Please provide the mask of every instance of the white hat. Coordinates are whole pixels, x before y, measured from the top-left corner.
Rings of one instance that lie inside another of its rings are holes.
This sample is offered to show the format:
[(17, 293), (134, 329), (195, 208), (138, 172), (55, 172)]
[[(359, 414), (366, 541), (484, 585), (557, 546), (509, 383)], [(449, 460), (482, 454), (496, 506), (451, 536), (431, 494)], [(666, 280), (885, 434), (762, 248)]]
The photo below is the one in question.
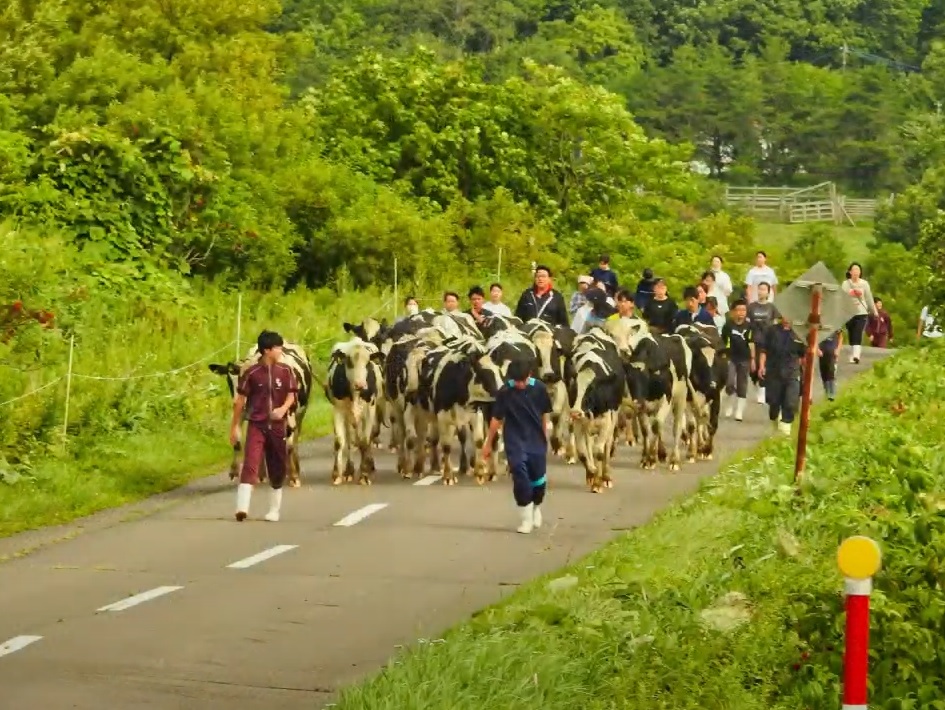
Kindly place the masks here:
[(593, 278), (588, 275), (580, 275), (577, 280), (578, 284), (583, 283), (590, 285), (594, 284), (593, 283)]

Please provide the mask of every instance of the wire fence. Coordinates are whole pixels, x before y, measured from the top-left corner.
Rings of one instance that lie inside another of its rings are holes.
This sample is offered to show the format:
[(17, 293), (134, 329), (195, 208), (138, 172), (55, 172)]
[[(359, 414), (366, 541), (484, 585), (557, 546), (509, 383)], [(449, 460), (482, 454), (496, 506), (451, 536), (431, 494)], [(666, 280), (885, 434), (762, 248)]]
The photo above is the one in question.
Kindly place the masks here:
[[(235, 339), (215, 350), (188, 364), (168, 370), (115, 376), (86, 374), (74, 371), (75, 337), (70, 338), (68, 366), (67, 373), (31, 390), (0, 403), (0, 409), (24, 401), (64, 383), (65, 389), (65, 397), (62, 430), (65, 439), (69, 423), (69, 412), (73, 381), (126, 382), (173, 376), (193, 369), (228, 350), (234, 348), (236, 362), (242, 361), (242, 294), (239, 294), (235, 327), (236, 335)], [(402, 305), (399, 299), (398, 265), (395, 257), (394, 262), (394, 297), (385, 299), (383, 303), (372, 312), (362, 318), (377, 318), (390, 309), (391, 321), (396, 320)], [(345, 336), (342, 333), (311, 342), (300, 343), (308, 352), (332, 342), (337, 342)], [(416, 294), (411, 296), (427, 304), (440, 303), (443, 293), (424, 297)], [(502, 248), (498, 252), (498, 262), (495, 274), (497, 278), (501, 275), (502, 263)], [(325, 371), (316, 361), (311, 361), (312, 367)]]

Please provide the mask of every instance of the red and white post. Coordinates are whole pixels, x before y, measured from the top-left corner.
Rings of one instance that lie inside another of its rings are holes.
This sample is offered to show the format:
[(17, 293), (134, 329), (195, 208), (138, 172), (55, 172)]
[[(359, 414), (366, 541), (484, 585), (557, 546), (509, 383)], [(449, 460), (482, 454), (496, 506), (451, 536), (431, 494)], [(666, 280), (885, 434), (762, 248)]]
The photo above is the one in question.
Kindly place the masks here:
[(867, 710), (867, 695), (870, 610), (869, 601), (872, 588), (872, 578), (881, 566), (881, 552), (874, 540), (857, 535), (844, 541), (838, 552), (838, 565), (845, 578), (846, 612), (842, 710)]

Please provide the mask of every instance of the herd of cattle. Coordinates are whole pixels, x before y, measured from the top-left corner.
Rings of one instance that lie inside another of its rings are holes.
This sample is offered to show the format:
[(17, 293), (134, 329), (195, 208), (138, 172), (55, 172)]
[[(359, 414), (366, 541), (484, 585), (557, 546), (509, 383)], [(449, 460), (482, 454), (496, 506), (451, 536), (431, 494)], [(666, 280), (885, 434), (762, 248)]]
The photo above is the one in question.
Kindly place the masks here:
[[(352, 339), (334, 344), (326, 380), (320, 385), (333, 408), (334, 452), (332, 484), (355, 480), (354, 453), (358, 454), (359, 483), (370, 485), (375, 470), (374, 449), (380, 446), (382, 425), (390, 429), (390, 449), (397, 452), (397, 470), (406, 479), (423, 476), (428, 456), (432, 473), (439, 472), (446, 486), (458, 482), (450, 454), (458, 443), (459, 474), (473, 474), (479, 484), (495, 479), (500, 469), (501, 437), (489, 462), (479, 455), (487, 432), (492, 404), (511, 361), (526, 360), (535, 376), (547, 385), (552, 402), (550, 442), (554, 455), (583, 463), (591, 492), (612, 487), (611, 464), (619, 438), (625, 435), (628, 446), (641, 445), (641, 469), (655, 469), (658, 462), (668, 462), (669, 470), (679, 470), (684, 446), (690, 461), (712, 458), (722, 393), (727, 375), (728, 353), (715, 326), (681, 326), (674, 334), (651, 334), (646, 323), (638, 318), (616, 319), (579, 336), (571, 328), (495, 315), (477, 323), (467, 314), (424, 311), (390, 325), (369, 318), (360, 324), (343, 323)], [(287, 342), (281, 359), (297, 373), (299, 398), (288, 418), (289, 486), (300, 486), (299, 433), (312, 393), (314, 371), (301, 346)], [(212, 372), (226, 376), (232, 396), (239, 373), (259, 358), (255, 345), (243, 362), (209, 366)], [(238, 476), (241, 447), (236, 443), (230, 476)], [(672, 448), (667, 452), (665, 425), (672, 420)]]

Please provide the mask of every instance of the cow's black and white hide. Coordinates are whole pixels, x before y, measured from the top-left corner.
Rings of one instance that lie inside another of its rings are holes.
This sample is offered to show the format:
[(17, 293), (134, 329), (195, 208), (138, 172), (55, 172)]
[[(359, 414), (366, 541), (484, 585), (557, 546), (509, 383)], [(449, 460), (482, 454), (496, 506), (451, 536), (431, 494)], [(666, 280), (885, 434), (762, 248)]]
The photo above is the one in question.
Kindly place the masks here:
[(574, 430), (578, 458), (585, 467), (586, 481), (591, 491), (597, 493), (613, 485), (610, 470), (618, 411), (626, 388), (624, 369), (616, 344), (602, 329), (596, 329), (575, 339), (572, 358), (575, 377), (568, 384), (571, 422)]
[[(606, 321), (602, 326), (614, 339), (624, 361), (628, 362), (633, 349), (641, 337), (649, 332), (648, 324), (643, 319), (636, 317), (623, 317)], [(628, 392), (622, 404), (618, 422), (618, 436), (623, 433), (628, 446), (634, 446), (642, 435), (640, 428), (640, 419), (636, 401)]]
[(461, 351), (443, 344), (428, 351), (421, 362), (418, 401), (426, 418), (427, 439), (431, 447), (431, 470), (436, 471), (439, 467), (444, 485), (454, 485), (457, 481), (450, 459), (453, 439), (458, 437), (460, 446), (459, 473), (467, 473), (469, 469), (466, 446), (469, 417), (470, 389), (473, 378), (471, 359)]
[(478, 324), (479, 330), (487, 340), (501, 331), (521, 329), (524, 325), (522, 320), (514, 316), (505, 316), (498, 314), (491, 314), (484, 317)]
[(630, 357), (626, 361), (625, 369), (629, 393), (636, 403), (636, 409), (642, 441), (641, 468), (648, 470), (655, 469), (658, 462), (667, 459), (663, 435), (667, 415), (673, 413), (673, 449), (669, 457), (669, 469), (673, 471), (680, 469), (681, 449), (687, 414), (688, 380), (692, 357), (684, 338), (676, 335), (654, 335), (647, 333), (637, 340)]
[(383, 357), (379, 349), (372, 343), (356, 338), (349, 341), (336, 343), (332, 348), (325, 389), (326, 395), (333, 408), (334, 462), (332, 473), (332, 484), (336, 485), (354, 480), (354, 466), (351, 459), (352, 449), (356, 447), (360, 451), (359, 483), (370, 486), (375, 467), (372, 445), (372, 436), (379, 401), (383, 396), (384, 381), (381, 366)]
[(432, 325), (436, 326), (449, 335), (461, 338), (470, 338), (478, 340), (483, 340), (481, 332), (478, 325), (475, 320), (469, 313), (458, 311), (447, 313), (439, 313), (434, 317)]
[[(293, 369), (298, 387), (296, 402), (286, 415), (288, 464), (287, 481), (290, 487), (300, 487), (300, 469), (299, 444), (301, 427), (306, 414), (311, 394), (313, 381), (313, 373), (310, 360), (300, 344), (285, 342), (279, 362)], [(254, 344), (239, 363), (210, 364), (208, 369), (215, 374), (225, 376), (231, 398), (235, 398), (239, 376), (249, 368), (257, 363), (260, 356), (258, 349)], [(242, 445), (240, 440), (233, 447), (234, 454), (229, 471), (230, 481), (239, 478), (242, 463)], [(267, 481), (268, 475), (264, 457), (259, 467), (259, 481)], [(244, 426), (248, 419), (249, 409), (244, 407), (242, 422)]]
[(711, 460), (714, 454), (714, 437), (717, 430), (722, 393), (727, 378), (728, 358), (720, 333), (716, 327), (705, 324), (689, 324), (678, 326), (675, 333), (684, 338), (692, 356), (692, 362), (688, 380), (689, 388), (688, 402), (689, 411), (685, 434), (689, 450), (689, 461), (693, 463), (696, 459)]
[(392, 444), (397, 454), (397, 469), (403, 478), (411, 478), (415, 473), (418, 477), (423, 475), (428, 421), (418, 400), (420, 387), (420, 372), (424, 356), (433, 346), (415, 335), (406, 335), (394, 342), (387, 342), (384, 347), (387, 351), (385, 359), (385, 394), (391, 421)]
[(478, 483), (495, 480), (500, 466), (500, 456), (504, 448), (504, 441), (499, 433), (490, 461), (485, 461), (480, 455), (485, 441), (497, 392), (506, 381), (509, 368), (512, 363), (518, 361), (524, 362), (531, 373), (537, 368), (537, 354), (532, 343), (516, 330), (502, 330), (492, 336), (486, 344), (484, 354), (472, 356), (474, 376), (472, 402), (473, 410), (471, 423), (474, 447), (474, 472)]
[[(567, 382), (571, 375), (570, 369), (572, 365), (570, 355), (574, 346), (576, 335), (572, 328), (561, 326), (553, 326), (539, 319), (532, 319), (525, 324), (524, 328), (529, 338), (534, 345), (538, 354), (538, 368), (535, 376), (542, 380), (547, 387), (552, 404), (551, 422), (552, 426), (550, 441), (552, 451), (559, 456), (566, 456), (569, 463), (574, 463), (577, 459), (576, 442), (571, 431), (568, 399)], [(564, 445), (568, 442), (567, 451)]]

